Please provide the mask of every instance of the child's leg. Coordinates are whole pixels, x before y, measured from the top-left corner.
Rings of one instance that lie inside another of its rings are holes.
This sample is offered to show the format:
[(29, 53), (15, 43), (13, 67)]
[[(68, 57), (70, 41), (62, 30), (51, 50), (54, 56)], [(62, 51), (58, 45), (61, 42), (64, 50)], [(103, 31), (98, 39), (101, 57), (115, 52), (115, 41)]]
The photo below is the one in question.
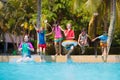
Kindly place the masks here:
[(86, 53), (85, 52), (85, 47), (83, 43), (79, 43), (80, 49), (81, 47), (82, 54)]
[(83, 55), (85, 52), (85, 46), (82, 44), (80, 44), (81, 50)]
[(42, 61), (45, 61), (45, 54), (46, 48), (43, 48), (42, 53), (43, 54), (42, 57)]
[(60, 54), (59, 53), (58, 50), (58, 46), (57, 42), (54, 42), (54, 44), (56, 55)]
[(102, 42), (100, 42), (101, 49), (102, 55), (103, 57), (104, 55), (104, 43)]
[(104, 47), (101, 47), (102, 57), (104, 54)]
[(108, 55), (107, 48), (108, 47), (105, 48), (106, 54), (107, 55)]
[(39, 47), (40, 52), (40, 56), (42, 53), (42, 47)]
[(22, 62), (23, 60), (23, 58), (21, 58), (16, 61), (17, 62)]
[(107, 47), (105, 47), (103, 48), (102, 57), (105, 63), (107, 60)]
[(26, 61), (32, 61), (32, 58), (28, 57), (27, 57), (23, 60)]
[(59, 43), (59, 53), (61, 56), (61, 40)]
[(74, 46), (71, 46), (70, 49), (67, 54), (66, 54), (69, 59), (71, 53), (73, 52)]
[(107, 47), (104, 47), (103, 54), (104, 56), (107, 55)]
[(82, 46), (81, 49), (82, 50), (82, 54), (86, 53), (85, 52), (85, 46)]
[(43, 60), (43, 52), (42, 54), (43, 50), (42, 52), (42, 47), (39, 47), (40, 53), (41, 60)]
[(43, 55), (45, 55), (46, 48), (43, 48), (43, 52), (42, 50)]
[(105, 48), (105, 53), (106, 57), (105, 55), (105, 61), (107, 61), (108, 54), (107, 51), (107, 45)]

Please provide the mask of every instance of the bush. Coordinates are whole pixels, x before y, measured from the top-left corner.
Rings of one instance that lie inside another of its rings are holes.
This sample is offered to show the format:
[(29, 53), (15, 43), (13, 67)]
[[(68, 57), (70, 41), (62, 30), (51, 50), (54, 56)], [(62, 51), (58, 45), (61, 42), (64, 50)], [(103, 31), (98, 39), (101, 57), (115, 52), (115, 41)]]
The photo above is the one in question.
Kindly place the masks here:
[[(51, 44), (47, 47), (46, 52), (46, 54), (49, 55), (55, 55), (55, 49), (53, 44)], [(86, 47), (86, 50), (84, 54), (83, 55), (90, 55), (95, 55), (94, 48), (95, 47)], [(120, 47), (112, 47), (110, 50), (109, 54), (112, 55), (120, 54)], [(75, 47), (72, 53), (70, 54), (72, 55), (81, 55), (83, 54), (81, 54), (81, 50), (79, 46)], [(103, 54), (101, 52), (101, 48), (99, 47), (97, 47), (97, 54), (99, 55)], [(65, 55), (66, 53), (65, 49), (62, 47), (62, 55)]]

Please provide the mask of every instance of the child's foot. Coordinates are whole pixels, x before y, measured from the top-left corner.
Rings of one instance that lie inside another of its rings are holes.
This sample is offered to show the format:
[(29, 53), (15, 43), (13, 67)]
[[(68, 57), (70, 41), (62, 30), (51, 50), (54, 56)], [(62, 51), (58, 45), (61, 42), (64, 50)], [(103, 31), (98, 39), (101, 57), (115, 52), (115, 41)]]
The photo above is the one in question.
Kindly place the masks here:
[(103, 61), (104, 63), (105, 61), (104, 55), (101, 56)]
[(56, 53), (55, 56), (58, 56), (58, 53)]
[(104, 55), (101, 55), (103, 62), (104, 60)]
[(104, 62), (107, 62), (107, 59), (108, 55), (105, 55), (105, 59)]
[(41, 62), (45, 62), (45, 59), (43, 55), (41, 58)]
[(62, 56), (62, 54), (59, 55)]
[(68, 54), (66, 54), (67, 59), (71, 58), (70, 57), (70, 55)]
[(105, 55), (103, 55), (101, 56), (103, 61), (106, 62), (107, 62), (107, 56)]
[(85, 52), (85, 50), (82, 50), (82, 54), (86, 53)]
[(45, 62), (44, 58), (43, 60), (42, 58), (41, 62)]

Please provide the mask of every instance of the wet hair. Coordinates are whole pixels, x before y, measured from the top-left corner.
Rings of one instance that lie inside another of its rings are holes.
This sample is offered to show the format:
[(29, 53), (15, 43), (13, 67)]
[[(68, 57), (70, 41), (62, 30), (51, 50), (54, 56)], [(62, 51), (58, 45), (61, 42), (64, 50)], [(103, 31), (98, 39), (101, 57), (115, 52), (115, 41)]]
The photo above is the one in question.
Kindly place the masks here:
[(70, 23), (67, 23), (67, 26), (69, 24), (71, 26), (73, 25)]
[(55, 27), (58, 25), (54, 23), (52, 26)]
[(86, 28), (83, 28), (81, 31), (81, 32), (86, 31)]
[(28, 37), (29, 39), (29, 35), (27, 34), (25, 34), (24, 37)]
[(103, 35), (108, 35), (106, 31), (105, 32), (104, 30)]

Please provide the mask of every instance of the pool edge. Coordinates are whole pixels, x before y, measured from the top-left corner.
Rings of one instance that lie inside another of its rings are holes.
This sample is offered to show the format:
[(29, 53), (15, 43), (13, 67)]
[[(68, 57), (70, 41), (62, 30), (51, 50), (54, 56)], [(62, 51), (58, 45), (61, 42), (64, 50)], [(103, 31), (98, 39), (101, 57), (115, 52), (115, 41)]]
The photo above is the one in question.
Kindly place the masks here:
[[(88, 63), (93, 63), (100, 62), (104, 62), (104, 61), (100, 55), (97, 56), (97, 57), (93, 55), (71, 55), (70, 58), (73, 62), (80, 62), (85, 63), (83, 62)], [(45, 61), (50, 62), (66, 62), (67, 60), (66, 56), (57, 56), (52, 55), (48, 56), (45, 56)], [(0, 58), (0, 62), (8, 62), (12, 60), (13, 59), (18, 59), (22, 57), (20, 56), (13, 56), (1, 55)], [(109, 55), (107, 59), (107, 62), (113, 62), (111, 63), (116, 62), (120, 62), (120, 55)], [(32, 59), (33, 58), (35, 62), (41, 62), (40, 56), (38, 55), (32, 55)]]

